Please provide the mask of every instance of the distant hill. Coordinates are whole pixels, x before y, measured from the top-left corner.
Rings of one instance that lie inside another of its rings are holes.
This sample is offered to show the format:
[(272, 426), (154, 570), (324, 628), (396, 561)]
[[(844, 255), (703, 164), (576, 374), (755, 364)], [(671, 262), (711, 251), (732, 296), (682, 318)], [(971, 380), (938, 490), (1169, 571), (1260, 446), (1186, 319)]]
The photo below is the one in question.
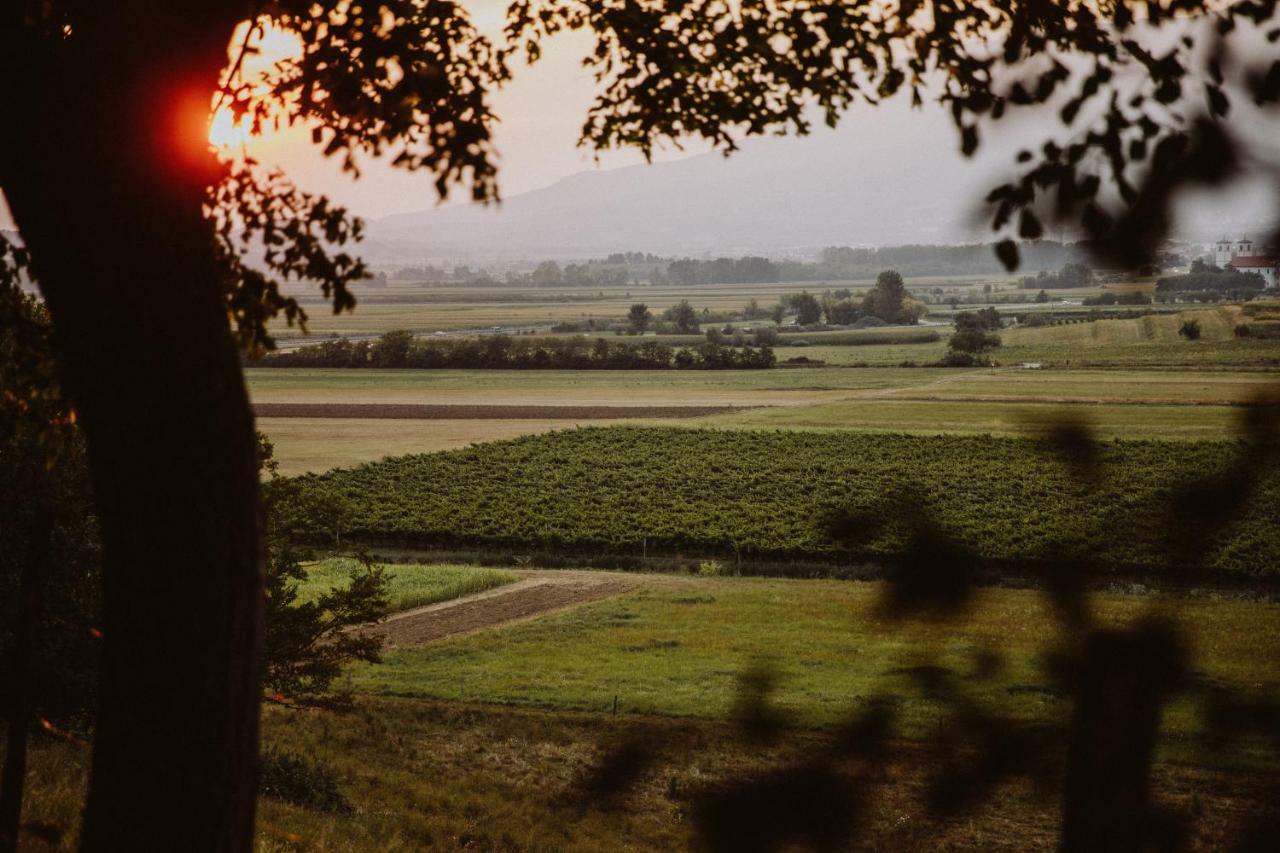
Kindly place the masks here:
[[(943, 120), (903, 113), (872, 123), (803, 139), (752, 140), (730, 159), (712, 153), (666, 163), (578, 173), (542, 189), (510, 197), (497, 209), (457, 206), (389, 216), (370, 225), (370, 253), (485, 254), (495, 256), (578, 256), (630, 250), (677, 254), (747, 254), (829, 245), (940, 244), (990, 239), (987, 231), (969, 216), (994, 180), (993, 169), (964, 161), (951, 144), (939, 146), (935, 134), (952, 134)], [(889, 128), (891, 122), (932, 138), (929, 145), (902, 146), (903, 127)]]

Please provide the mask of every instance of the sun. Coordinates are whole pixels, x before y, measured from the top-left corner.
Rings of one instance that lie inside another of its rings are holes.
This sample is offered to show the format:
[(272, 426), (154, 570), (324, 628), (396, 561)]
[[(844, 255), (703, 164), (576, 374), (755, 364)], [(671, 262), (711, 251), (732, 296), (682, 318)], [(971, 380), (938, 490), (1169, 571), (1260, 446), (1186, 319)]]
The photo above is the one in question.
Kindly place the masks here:
[[(265, 96), (268, 92), (266, 81), (271, 70), (279, 63), (302, 54), (302, 43), (297, 35), (274, 24), (269, 18), (261, 17), (255, 23), (247, 20), (238, 25), (228, 45), (228, 70), (239, 62), (237, 79), (250, 85), (255, 96)], [(226, 154), (245, 147), (252, 141), (266, 135), (268, 129), (257, 135), (244, 119), (238, 123), (230, 106), (220, 103), (220, 99), (215, 97), (209, 118), (208, 143), (220, 153)]]

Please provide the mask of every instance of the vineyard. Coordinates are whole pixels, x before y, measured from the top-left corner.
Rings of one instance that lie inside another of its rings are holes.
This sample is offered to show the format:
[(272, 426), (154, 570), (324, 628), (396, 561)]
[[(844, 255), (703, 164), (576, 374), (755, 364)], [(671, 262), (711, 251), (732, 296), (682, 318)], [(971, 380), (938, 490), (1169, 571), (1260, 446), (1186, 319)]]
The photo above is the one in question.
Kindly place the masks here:
[[(894, 558), (928, 541), (1004, 565), (1035, 564), (1074, 555), (1098, 565), (1160, 570), (1194, 568), (1259, 575), (1273, 572), (1280, 549), (1272, 524), (1280, 490), (1280, 467), (1273, 461), (1257, 469), (1239, 442), (1103, 442), (1066, 460), (1049, 440), (979, 436), (921, 436), (629, 427), (573, 429), (443, 453), (403, 457), (299, 479), (306, 506), (326, 505), (333, 529), (320, 529), (300, 511), (294, 528), (315, 538), (339, 534), (345, 539), (422, 548), (464, 546), (526, 552), (540, 550), (593, 554), (715, 556), (723, 560), (786, 559), (833, 561)], [(1256, 478), (1253, 497), (1221, 517), (1227, 498), (1198, 510), (1186, 492), (1203, 480), (1225, 495), (1243, 494), (1245, 481)]]

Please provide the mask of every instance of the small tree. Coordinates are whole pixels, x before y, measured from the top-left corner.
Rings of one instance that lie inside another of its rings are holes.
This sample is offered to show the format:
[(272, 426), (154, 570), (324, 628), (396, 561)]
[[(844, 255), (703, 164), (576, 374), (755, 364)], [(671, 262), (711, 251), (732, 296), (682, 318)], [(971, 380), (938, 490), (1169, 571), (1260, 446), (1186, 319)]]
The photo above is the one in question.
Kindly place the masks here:
[(647, 330), (652, 320), (652, 316), (650, 311), (646, 304), (642, 303), (636, 303), (631, 306), (628, 313), (627, 320), (629, 328), (632, 334), (642, 334)]
[[(263, 488), (265, 517), (264, 536), (266, 549), (265, 608), (265, 670), (263, 684), (266, 693), (314, 700), (330, 692), (343, 666), (352, 661), (379, 662), (382, 638), (349, 630), (353, 627), (381, 621), (388, 613), (387, 582), (384, 570), (362, 557), (353, 568), (346, 586), (335, 586), (309, 601), (300, 597), (300, 583), (307, 578), (299, 552), (288, 535), (285, 509), (300, 498), (295, 484), (277, 476), (273, 445), (262, 433), (258, 433), (260, 471), (269, 478)], [(331, 508), (332, 521), (349, 514), (349, 507), (327, 495), (310, 507), (325, 505)]]
[(753, 330), (754, 339), (757, 346), (766, 347), (776, 346), (779, 338), (778, 332), (775, 328), (767, 327), (761, 327)]
[(791, 307), (796, 311), (798, 325), (811, 325), (819, 322), (822, 316), (822, 308), (817, 298), (805, 290), (799, 294), (791, 297)]
[(1179, 335), (1189, 340), (1198, 340), (1201, 336), (1201, 328), (1200, 323), (1196, 320), (1186, 320), (1181, 325), (1179, 329)]
[(892, 269), (879, 273), (874, 289), (864, 298), (863, 309), (864, 313), (875, 316), (889, 323), (900, 322), (904, 301), (908, 295), (901, 275)]
[(690, 333), (696, 333), (699, 329), (699, 321), (698, 314), (689, 301), (685, 299), (668, 309), (664, 314), (665, 319), (674, 323), (681, 332)]
[(371, 362), (378, 367), (397, 368), (406, 366), (413, 341), (413, 334), (406, 330), (392, 330), (382, 334), (373, 347), (371, 353)]

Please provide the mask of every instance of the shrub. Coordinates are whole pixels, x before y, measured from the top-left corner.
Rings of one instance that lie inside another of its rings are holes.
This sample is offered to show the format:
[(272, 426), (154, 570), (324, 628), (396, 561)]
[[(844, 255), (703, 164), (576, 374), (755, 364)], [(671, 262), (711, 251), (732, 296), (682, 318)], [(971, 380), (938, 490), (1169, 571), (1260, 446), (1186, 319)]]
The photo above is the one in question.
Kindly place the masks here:
[(262, 793), (301, 807), (322, 811), (345, 813), (352, 811), (352, 806), (340, 790), (335, 773), (329, 766), (308, 757), (289, 753), (272, 747), (262, 755), (260, 786)]
[(716, 560), (709, 560), (700, 562), (697, 575), (707, 577), (718, 577), (727, 575), (726, 568), (723, 563)]
[(1198, 340), (1201, 336), (1201, 328), (1199, 322), (1195, 320), (1186, 320), (1181, 325), (1179, 329), (1179, 335), (1189, 340)]
[(772, 327), (757, 327), (753, 331), (756, 346), (777, 346), (779, 337), (777, 330)]
[(1001, 346), (1001, 340), (998, 335), (973, 328), (960, 328), (949, 339), (949, 347), (952, 352), (977, 353)]

